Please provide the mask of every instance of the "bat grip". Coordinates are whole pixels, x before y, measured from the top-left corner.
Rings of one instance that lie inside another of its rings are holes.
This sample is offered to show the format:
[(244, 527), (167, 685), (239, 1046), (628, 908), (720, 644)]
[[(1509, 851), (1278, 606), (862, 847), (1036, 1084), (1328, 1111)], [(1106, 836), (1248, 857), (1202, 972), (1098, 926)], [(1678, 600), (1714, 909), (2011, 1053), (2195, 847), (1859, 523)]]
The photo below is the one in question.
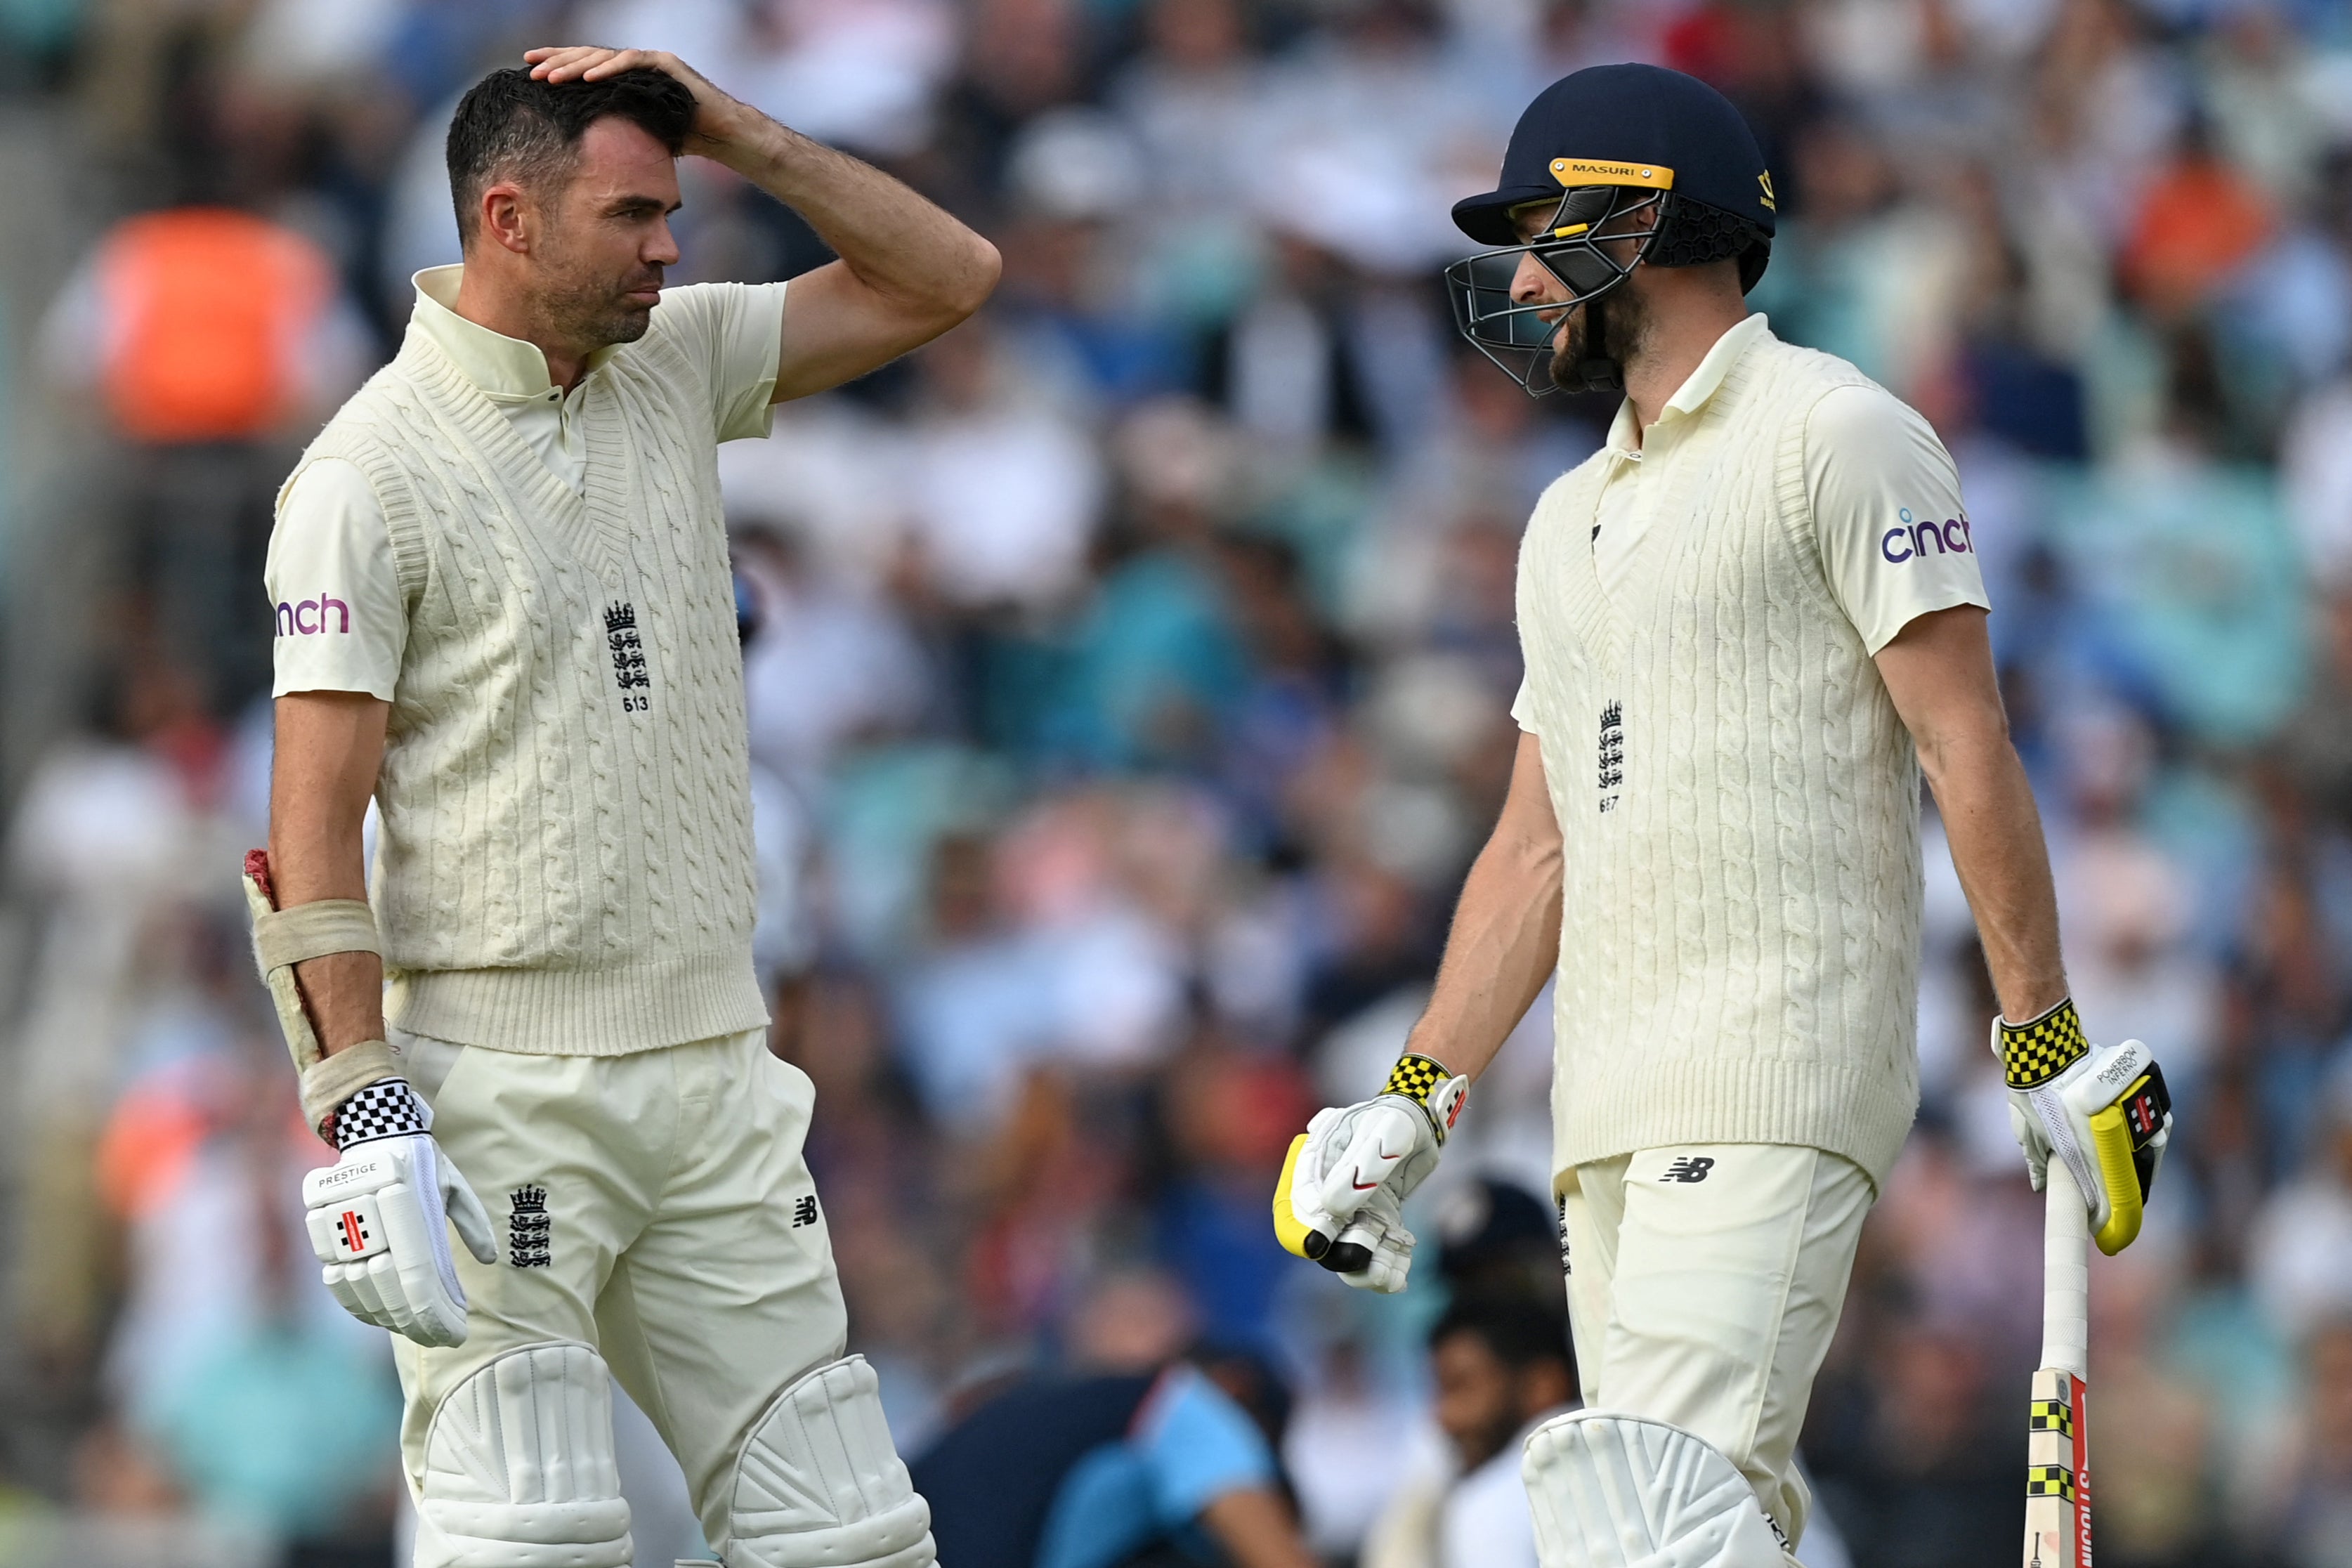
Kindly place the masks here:
[(2063, 1159), (2052, 1158), (2047, 1171), (2044, 1250), (2043, 1341), (2040, 1364), (2046, 1368), (2062, 1368), (2087, 1381), (2088, 1273), (2089, 1215), (2077, 1184)]

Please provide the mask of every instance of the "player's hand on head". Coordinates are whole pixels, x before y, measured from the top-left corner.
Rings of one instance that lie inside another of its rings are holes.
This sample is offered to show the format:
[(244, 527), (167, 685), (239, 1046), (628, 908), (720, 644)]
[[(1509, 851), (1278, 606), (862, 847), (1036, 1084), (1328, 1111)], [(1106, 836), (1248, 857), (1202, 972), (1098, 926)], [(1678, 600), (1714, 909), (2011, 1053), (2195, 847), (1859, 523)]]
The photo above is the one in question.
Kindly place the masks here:
[(2012, 1131), (2024, 1152), (2033, 1190), (2043, 1190), (2050, 1159), (2064, 1160), (2089, 1207), (2095, 1237), (2103, 1252), (2116, 1254), (2139, 1234), (2144, 1207), (2168, 1141), (2173, 1121), (2168, 1090), (2149, 1047), (2137, 1039), (2104, 1048), (2089, 1044), (2070, 998), (2025, 1024), (1993, 1019), (1991, 1047), (2002, 1062)]
[(1404, 1289), (1414, 1239), (1402, 1220), (1402, 1205), (1437, 1164), (1440, 1151), (1466, 1095), (1469, 1081), (1425, 1057), (1408, 1055), (1397, 1064), (1382, 1094), (1348, 1107), (1326, 1108), (1311, 1121), (1307, 1131), (1294, 1141), (1273, 1197), (1276, 1237), (1286, 1249), (1340, 1274), (1349, 1284), (1388, 1293)]
[(698, 108), (696, 121), (686, 152), (705, 154), (730, 137), (744, 107), (674, 54), (666, 51), (589, 46), (556, 46), (530, 48), (522, 56), (533, 78), (556, 84), (576, 81), (598, 81), (634, 69), (656, 69), (685, 84), (694, 95)]
[(370, 1085), (339, 1109), (332, 1124), (341, 1153), (335, 1164), (310, 1172), (301, 1184), (307, 1226), (327, 1289), (353, 1316), (428, 1345), (457, 1346), (467, 1338), (467, 1300), (447, 1237), (453, 1225), (473, 1258), (487, 1266), (498, 1258), (488, 1216), (477, 1195), (429, 1132), (430, 1112), (404, 1080), (391, 1078)]

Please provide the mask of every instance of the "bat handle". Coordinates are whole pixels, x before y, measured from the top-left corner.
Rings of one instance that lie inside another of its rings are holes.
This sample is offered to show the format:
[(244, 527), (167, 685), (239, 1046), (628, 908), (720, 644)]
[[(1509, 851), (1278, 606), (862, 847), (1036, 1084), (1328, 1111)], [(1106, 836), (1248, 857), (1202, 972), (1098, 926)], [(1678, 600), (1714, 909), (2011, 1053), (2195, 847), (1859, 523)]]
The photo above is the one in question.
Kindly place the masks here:
[(2043, 1340), (2040, 1365), (2063, 1369), (2087, 1381), (2088, 1276), (2089, 1215), (2079, 1188), (2064, 1160), (2053, 1157), (2047, 1171), (2044, 1251)]

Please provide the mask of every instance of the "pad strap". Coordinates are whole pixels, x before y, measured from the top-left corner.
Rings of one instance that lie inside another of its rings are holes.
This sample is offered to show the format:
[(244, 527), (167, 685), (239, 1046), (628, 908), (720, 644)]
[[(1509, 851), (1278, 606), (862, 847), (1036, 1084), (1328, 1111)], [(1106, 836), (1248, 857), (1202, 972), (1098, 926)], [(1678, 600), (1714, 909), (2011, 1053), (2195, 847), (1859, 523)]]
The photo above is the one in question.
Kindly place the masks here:
[(1998, 1020), (1997, 1032), (2006, 1086), (2011, 1089), (2031, 1089), (2048, 1083), (2088, 1054), (2089, 1045), (2070, 996), (2029, 1022), (2012, 1025), (2004, 1017)]

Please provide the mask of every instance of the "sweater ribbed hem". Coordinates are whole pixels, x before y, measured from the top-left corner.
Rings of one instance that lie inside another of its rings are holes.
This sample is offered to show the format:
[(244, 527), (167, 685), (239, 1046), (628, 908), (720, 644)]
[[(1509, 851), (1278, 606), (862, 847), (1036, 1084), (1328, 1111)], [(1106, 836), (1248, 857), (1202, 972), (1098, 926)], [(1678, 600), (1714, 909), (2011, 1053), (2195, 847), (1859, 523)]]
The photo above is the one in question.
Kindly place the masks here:
[(401, 1030), (460, 1044), (525, 1054), (619, 1056), (763, 1027), (770, 1021), (747, 944), (744, 949), (596, 969), (504, 968), (396, 972), (391, 976), (386, 999), (388, 1019)]
[(1737, 1056), (1674, 1058), (1636, 1064), (1615, 1061), (1608, 1073), (1562, 1087), (1556, 1111), (1555, 1174), (1579, 1164), (1677, 1143), (1759, 1143), (1812, 1147), (1853, 1160), (1881, 1190), (1902, 1148), (1917, 1109), (1917, 1093), (1906, 1076), (1851, 1069), (1816, 1061)]

